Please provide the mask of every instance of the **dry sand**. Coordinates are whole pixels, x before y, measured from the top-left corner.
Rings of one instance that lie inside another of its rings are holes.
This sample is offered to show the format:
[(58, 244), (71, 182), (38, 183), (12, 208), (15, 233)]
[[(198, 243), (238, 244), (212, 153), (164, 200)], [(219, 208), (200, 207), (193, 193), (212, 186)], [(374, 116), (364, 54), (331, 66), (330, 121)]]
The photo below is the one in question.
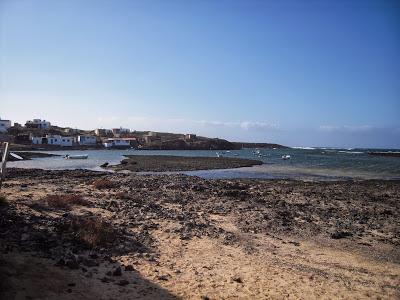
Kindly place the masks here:
[[(207, 180), (186, 176), (140, 176), (121, 174), (107, 174), (84, 171), (62, 171), (12, 170), (2, 192), (9, 202), (0, 207), (0, 284), (3, 299), (301, 299), (398, 299), (400, 295), (400, 225), (400, 183), (395, 181), (376, 181), (309, 183), (293, 181), (233, 180)], [(117, 238), (101, 246), (87, 247), (68, 224), (79, 215), (85, 219), (102, 218), (115, 233)], [(46, 195), (80, 194), (88, 202), (63, 208), (50, 206), (43, 200)], [(92, 182), (104, 178), (113, 185), (99, 190), (94, 187)]]

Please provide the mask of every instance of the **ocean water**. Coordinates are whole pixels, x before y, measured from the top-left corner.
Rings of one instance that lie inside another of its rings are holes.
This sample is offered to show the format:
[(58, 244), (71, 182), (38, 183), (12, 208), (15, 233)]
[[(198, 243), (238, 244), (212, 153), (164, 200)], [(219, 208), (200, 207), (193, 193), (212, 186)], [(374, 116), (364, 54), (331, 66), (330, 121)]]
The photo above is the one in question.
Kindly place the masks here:
[[(259, 149), (259, 154), (255, 154), (255, 149), (248, 149), (225, 151), (217, 151), (227, 157), (246, 158), (255, 159), (263, 161), (263, 165), (243, 168), (218, 170), (205, 170), (185, 172), (180, 173), (208, 178), (253, 178), (276, 179), (323, 180), (380, 179), (400, 179), (400, 158), (372, 156), (367, 154), (368, 151), (374, 151), (374, 149), (348, 149), (326, 148), (310, 148), (275, 149)], [(53, 170), (68, 169), (80, 169), (101, 170), (100, 165), (104, 163), (117, 164), (123, 159), (123, 155), (164, 155), (187, 156), (216, 156), (216, 151), (159, 150), (103, 150), (67, 151), (42, 151), (48, 153), (64, 155), (88, 154), (88, 160), (67, 160), (62, 157), (38, 158), (28, 161), (8, 162), (7, 167), (52, 169)], [(291, 155), (291, 160), (283, 160), (281, 155)], [(381, 149), (375, 151), (390, 151)]]

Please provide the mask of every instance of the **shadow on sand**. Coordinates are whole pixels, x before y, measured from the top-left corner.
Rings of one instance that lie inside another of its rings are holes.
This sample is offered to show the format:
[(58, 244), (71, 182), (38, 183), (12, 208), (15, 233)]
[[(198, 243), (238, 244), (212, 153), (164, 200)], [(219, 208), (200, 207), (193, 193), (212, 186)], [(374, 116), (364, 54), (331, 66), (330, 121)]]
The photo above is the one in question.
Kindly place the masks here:
[[(163, 288), (158, 284), (145, 278), (135, 269), (135, 264), (127, 268), (111, 258), (113, 250), (99, 250), (94, 254), (93, 250), (87, 251), (82, 248), (71, 245), (71, 241), (49, 230), (55, 220), (47, 219), (43, 217), (35, 217), (30, 214), (24, 214), (13, 205), (4, 203), (0, 208), (0, 299), (138, 299), (181, 299)], [(135, 249), (142, 251), (151, 251), (147, 246), (134, 241)], [(72, 264), (70, 259), (72, 256), (75, 260)]]

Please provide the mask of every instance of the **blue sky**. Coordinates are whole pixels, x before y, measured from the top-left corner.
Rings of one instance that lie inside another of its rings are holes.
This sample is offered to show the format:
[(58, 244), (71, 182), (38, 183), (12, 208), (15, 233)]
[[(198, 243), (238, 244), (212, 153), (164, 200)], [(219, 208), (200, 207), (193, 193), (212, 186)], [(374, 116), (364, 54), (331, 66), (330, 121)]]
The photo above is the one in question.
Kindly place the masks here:
[(99, 127), (127, 127), (140, 130), (187, 132), (239, 141), (275, 142), (293, 146), (400, 147), (400, 1), (394, 1), (204, 1), (100, 1), (57, 0), (41, 1), (0, 0), (0, 117), (20, 122), (33, 118), (43, 118), (59, 125), (89, 129)]

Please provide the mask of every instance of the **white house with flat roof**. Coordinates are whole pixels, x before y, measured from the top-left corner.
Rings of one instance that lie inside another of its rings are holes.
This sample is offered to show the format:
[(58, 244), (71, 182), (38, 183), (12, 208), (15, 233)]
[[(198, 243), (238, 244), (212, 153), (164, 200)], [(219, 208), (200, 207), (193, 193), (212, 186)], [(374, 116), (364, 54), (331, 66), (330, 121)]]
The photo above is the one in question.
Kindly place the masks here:
[(129, 139), (110, 138), (109, 138), (102, 144), (107, 148), (127, 148), (131, 146), (130, 144), (131, 140)]
[(7, 132), (8, 130), (11, 126), (11, 121), (9, 120), (4, 120), (0, 119), (0, 132), (3, 133)]
[(75, 142), (75, 138), (73, 137), (63, 137), (62, 135), (60, 143), (61, 146), (73, 146), (74, 142)]
[(88, 135), (79, 135), (78, 138), (78, 143), (81, 145), (96, 145), (97, 141), (97, 140), (96, 136)]
[(69, 147), (74, 145), (75, 139), (74, 137), (66, 137), (58, 135), (48, 135), (45, 137), (32, 137), (32, 144), (38, 145), (39, 144), (44, 144), (60, 146), (64, 146)]
[(72, 146), (74, 142), (75, 138), (73, 137), (66, 137), (58, 135), (47, 135), (45, 139), (47, 139), (47, 144), (51, 145), (68, 146)]

